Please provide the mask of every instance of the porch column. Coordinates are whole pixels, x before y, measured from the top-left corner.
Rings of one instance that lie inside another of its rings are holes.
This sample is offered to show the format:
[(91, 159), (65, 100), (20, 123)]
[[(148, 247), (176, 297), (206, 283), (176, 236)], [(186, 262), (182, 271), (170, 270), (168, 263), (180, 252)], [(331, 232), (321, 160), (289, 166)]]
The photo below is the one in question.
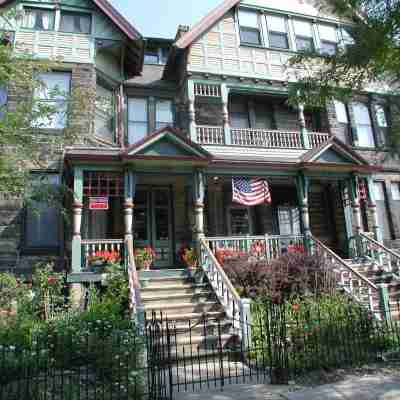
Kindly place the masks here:
[(353, 175), (350, 180), (349, 185), (350, 183), (350, 192), (352, 204), (353, 214), (353, 223), (354, 229), (356, 236), (358, 236), (362, 230), (362, 226), (361, 211), (359, 193), (358, 187), (357, 176)]
[(80, 168), (74, 168), (74, 190), (73, 213), (73, 226), (72, 249), (72, 265), (71, 265), (73, 273), (78, 273), (82, 271), (82, 249), (81, 228), (83, 205), (83, 170)]
[(304, 105), (302, 104), (298, 104), (298, 120), (300, 128), (300, 132), (302, 144), (305, 149), (311, 149), (311, 147), (309, 141), (306, 125), (304, 113)]
[(197, 142), (197, 131), (195, 119), (195, 99), (194, 82), (190, 80), (188, 82), (188, 110), (189, 128), (190, 138), (193, 142)]
[(195, 225), (194, 234), (197, 246), (199, 251), (199, 244), (201, 239), (204, 238), (204, 209), (205, 187), (205, 183), (204, 172), (201, 170), (196, 170), (194, 173), (194, 188), (193, 192), (194, 196), (194, 203)]
[(229, 118), (228, 104), (229, 98), (229, 89), (225, 83), (222, 83), (221, 86), (222, 109), (223, 124), (225, 143), (225, 145), (231, 145), (231, 134)]
[(375, 241), (376, 240), (380, 242), (383, 242), (382, 234), (379, 225), (376, 201), (374, 191), (374, 184), (373, 180), (371, 176), (370, 175), (367, 179), (368, 191), (368, 196), (369, 200), (368, 207), (370, 213), (371, 213), (373, 224), (373, 229)]
[(131, 171), (126, 171), (124, 177), (124, 194), (125, 198), (124, 203), (124, 213), (125, 235), (125, 243), (133, 239), (133, 217), (134, 201), (136, 186), (136, 175)]
[(311, 233), (310, 226), (309, 209), (308, 202), (309, 182), (309, 178), (302, 173), (300, 173), (296, 178), (296, 186), (299, 200), (300, 204), (300, 208), (302, 220), (303, 231), (305, 239), (305, 245), (308, 251), (310, 249), (310, 239)]

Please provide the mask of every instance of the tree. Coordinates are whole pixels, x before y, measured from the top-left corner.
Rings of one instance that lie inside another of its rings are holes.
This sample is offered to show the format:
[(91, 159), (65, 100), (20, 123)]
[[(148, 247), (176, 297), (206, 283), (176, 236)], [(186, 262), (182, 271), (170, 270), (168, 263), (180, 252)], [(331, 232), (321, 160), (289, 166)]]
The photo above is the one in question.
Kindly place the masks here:
[(315, 52), (304, 53), (294, 57), (290, 61), (291, 66), (299, 69), (297, 82), (290, 86), (290, 101), (294, 103), (300, 102), (310, 106), (318, 107), (335, 98), (347, 102), (355, 93), (363, 91), (369, 84), (374, 83), (386, 89), (391, 106), (392, 125), (391, 134), (391, 149), (399, 152), (400, 144), (400, 100), (398, 96), (400, 80), (400, 2), (393, 0), (326, 0), (320, 2), (321, 9), (328, 7), (332, 11), (344, 20), (348, 21), (347, 40), (340, 45), (336, 53), (332, 55)]
[[(0, 36), (0, 86), (6, 94), (3, 99), (7, 96), (9, 101), (12, 97), (18, 100), (12, 102), (16, 106), (11, 108), (3, 101), (0, 110), (0, 193), (16, 196), (22, 196), (25, 192), (29, 171), (33, 169), (42, 169), (47, 167), (49, 154), (53, 154), (55, 159), (62, 159), (62, 148), (68, 143), (74, 143), (79, 133), (73, 126), (68, 126), (60, 132), (50, 134), (46, 128), (46, 121), (50, 121), (60, 112), (58, 104), (60, 99), (68, 106), (64, 111), (66, 118), (76, 113), (87, 114), (94, 94), (84, 92), (79, 88), (75, 88), (69, 93), (64, 93), (58, 87), (47, 89), (45, 83), (40, 79), (40, 75), (60, 67), (62, 60), (39, 60), (29, 54), (22, 55), (15, 52), (11, 44), (10, 35), (5, 31)], [(38, 92), (46, 92), (46, 101), (41, 100)], [(8, 20), (11, 16), (2, 14), (0, 18)]]

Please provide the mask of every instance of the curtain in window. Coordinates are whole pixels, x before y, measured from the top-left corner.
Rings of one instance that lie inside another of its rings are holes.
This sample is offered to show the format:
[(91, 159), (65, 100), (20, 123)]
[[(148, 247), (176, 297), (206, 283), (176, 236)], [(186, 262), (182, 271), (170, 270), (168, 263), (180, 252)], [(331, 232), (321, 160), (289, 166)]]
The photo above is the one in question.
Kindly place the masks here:
[(240, 10), (239, 13), (239, 21), (241, 26), (249, 27), (259, 29), (258, 19), (258, 15), (256, 12)]
[(156, 128), (159, 129), (165, 126), (173, 124), (172, 103), (170, 100), (158, 100), (156, 104)]
[(331, 42), (337, 42), (336, 27), (332, 25), (328, 25), (320, 24), (318, 27), (320, 38), (322, 40), (328, 41)]
[(306, 37), (313, 37), (312, 28), (312, 24), (309, 22), (301, 20), (295, 20), (293, 21), (295, 32), (295, 34), (298, 35)]
[(364, 147), (375, 147), (374, 137), (373, 132), (372, 125), (370, 117), (368, 108), (365, 104), (359, 103), (352, 103), (352, 106), (356, 128), (359, 146)]
[(35, 28), (36, 25), (37, 11), (30, 9), (25, 9), (24, 12), (23, 26), (26, 28), (30, 28), (31, 29)]
[(34, 9), (29, 9), (25, 8), (24, 11), (23, 27), (32, 29), (43, 30), (54, 30), (55, 15), (54, 11), (50, 10)]
[(128, 140), (130, 145), (142, 139), (147, 135), (148, 131), (148, 120), (147, 99), (143, 98), (130, 98), (128, 101)]
[(334, 103), (337, 121), (340, 123), (348, 124), (348, 120), (346, 108), (345, 104), (339, 101), (335, 100)]
[(271, 31), (285, 33), (287, 32), (286, 25), (286, 21), (284, 17), (278, 16), (268, 15), (267, 18), (268, 30)]

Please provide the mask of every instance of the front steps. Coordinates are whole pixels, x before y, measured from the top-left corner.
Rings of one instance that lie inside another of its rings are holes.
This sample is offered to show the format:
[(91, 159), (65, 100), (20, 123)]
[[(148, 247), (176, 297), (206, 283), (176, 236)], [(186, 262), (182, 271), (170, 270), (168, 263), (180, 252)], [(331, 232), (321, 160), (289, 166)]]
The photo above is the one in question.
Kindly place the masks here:
[(164, 271), (147, 271), (140, 275), (142, 300), (148, 320), (154, 319), (160, 321), (168, 320), (168, 328), (166, 323), (161, 325), (164, 330), (169, 329), (170, 343), (169, 351), (172, 359), (181, 359), (191, 357), (212, 357), (213, 353), (236, 346), (238, 341), (237, 335), (233, 333), (232, 323), (226, 315), (224, 310), (209, 285), (191, 276), (187, 270), (168, 270)]

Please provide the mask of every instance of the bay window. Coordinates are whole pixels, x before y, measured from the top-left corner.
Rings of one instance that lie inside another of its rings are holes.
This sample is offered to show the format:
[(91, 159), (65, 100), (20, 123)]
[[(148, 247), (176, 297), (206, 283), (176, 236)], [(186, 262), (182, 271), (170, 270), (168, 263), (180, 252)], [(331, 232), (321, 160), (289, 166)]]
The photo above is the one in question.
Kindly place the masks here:
[(128, 141), (130, 145), (144, 138), (148, 133), (148, 113), (147, 98), (128, 98)]
[(239, 10), (239, 22), (240, 40), (242, 44), (260, 45), (262, 44), (261, 33), (259, 22), (259, 17), (258, 13), (251, 11)]
[(33, 126), (37, 128), (54, 129), (61, 129), (65, 128), (67, 120), (68, 97), (70, 92), (71, 73), (65, 72), (51, 72), (47, 73), (43, 73), (38, 76), (41, 84), (35, 91), (34, 95), (36, 103), (34, 106), (35, 111), (39, 113), (39, 116), (32, 123)]
[(373, 129), (368, 107), (362, 103), (353, 103), (351, 104), (354, 117), (355, 127), (358, 140), (358, 145), (362, 147), (375, 147), (375, 143)]
[(304, 20), (293, 20), (293, 24), (297, 51), (312, 51), (315, 49), (313, 35), (313, 28), (312, 23)]
[(171, 100), (157, 100), (156, 103), (156, 129), (159, 129), (164, 127), (168, 125), (173, 125), (173, 121), (172, 102)]
[(54, 30), (55, 24), (55, 12), (52, 10), (48, 10), (36, 8), (28, 8), (24, 8), (24, 15), (22, 24), (23, 28), (48, 31), (46, 30)]
[(61, 11), (60, 28), (58, 29), (62, 32), (73, 33), (91, 34), (91, 17), (89, 14), (85, 14), (73, 12)]
[(41, 200), (42, 194), (35, 194), (36, 189), (46, 197), (57, 196), (57, 189), (60, 184), (60, 176), (57, 174), (33, 174), (32, 184), (33, 198), (26, 207), (24, 225), (24, 245), (25, 249), (34, 250), (47, 249), (52, 248), (57, 249), (60, 243), (60, 207), (45, 201)]
[(268, 32), (269, 46), (273, 48), (288, 49), (289, 47), (288, 30), (287, 21), (286, 17), (280, 16), (271, 15), (267, 15), (266, 17)]
[(335, 54), (337, 50), (337, 36), (336, 27), (333, 25), (319, 24), (318, 27), (320, 42), (320, 47), (321, 53), (329, 55)]

